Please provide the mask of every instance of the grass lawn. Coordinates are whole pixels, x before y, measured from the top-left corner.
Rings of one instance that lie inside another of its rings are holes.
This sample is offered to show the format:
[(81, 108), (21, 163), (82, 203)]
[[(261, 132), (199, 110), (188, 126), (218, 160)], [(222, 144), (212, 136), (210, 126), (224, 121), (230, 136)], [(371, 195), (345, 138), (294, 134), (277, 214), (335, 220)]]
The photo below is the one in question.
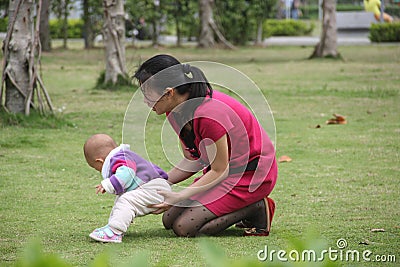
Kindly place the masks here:
[[(396, 261), (382, 266), (394, 266), (400, 263), (400, 93), (400, 45), (371, 46), (346, 46), (338, 48), (346, 60), (306, 60), (312, 52), (312, 47), (303, 48), (297, 47), (245, 48), (233, 51), (221, 50), (197, 50), (193, 48), (173, 49), (127, 49), (127, 65), (132, 74), (140, 62), (157, 53), (171, 53), (182, 61), (205, 60), (220, 62), (236, 68), (250, 77), (263, 91), (273, 111), (276, 125), (277, 157), (288, 154), (294, 161), (279, 164), (279, 180), (271, 196), (276, 200), (277, 208), (271, 235), (267, 237), (242, 237), (242, 231), (232, 227), (217, 237), (177, 238), (172, 232), (163, 229), (160, 216), (152, 215), (136, 219), (120, 245), (91, 242), (88, 236), (92, 229), (105, 225), (114, 199), (112, 195), (96, 196), (94, 187), (100, 180), (100, 175), (88, 167), (83, 157), (82, 146), (89, 135), (100, 132), (107, 133), (121, 141), (124, 113), (134, 92), (92, 90), (97, 78), (104, 67), (104, 55), (101, 49), (85, 51), (79, 49), (57, 50), (42, 56), (43, 79), (58, 113), (69, 124), (51, 123), (45, 128), (33, 122), (27, 122), (28, 126), (1, 126), (0, 133), (0, 265), (13, 265), (26, 245), (34, 238), (39, 239), (45, 252), (55, 253), (74, 266), (88, 266), (99, 253), (110, 251), (113, 264), (127, 262), (131, 256), (147, 252), (151, 266), (204, 266), (207, 260), (198, 243), (207, 239), (223, 250), (231, 260), (247, 258), (257, 261), (257, 252), (265, 247), (289, 251), (291, 239), (303, 241), (303, 249), (311, 249), (311, 242), (306, 236), (311, 230), (325, 243), (324, 248), (338, 249), (336, 243), (338, 239), (346, 239), (348, 246), (343, 250), (371, 251), (373, 261), (376, 255), (395, 255)], [(333, 113), (343, 114), (349, 122), (345, 125), (326, 125), (325, 121), (331, 118)], [(159, 137), (148, 138), (148, 150), (159, 149)], [(335, 261), (342, 266), (364, 266), (367, 262), (343, 261)], [(163, 168), (170, 168), (168, 163), (161, 154), (155, 162)], [(161, 117), (149, 120), (148, 128), (162, 122)], [(377, 232), (371, 229), (385, 229)]]

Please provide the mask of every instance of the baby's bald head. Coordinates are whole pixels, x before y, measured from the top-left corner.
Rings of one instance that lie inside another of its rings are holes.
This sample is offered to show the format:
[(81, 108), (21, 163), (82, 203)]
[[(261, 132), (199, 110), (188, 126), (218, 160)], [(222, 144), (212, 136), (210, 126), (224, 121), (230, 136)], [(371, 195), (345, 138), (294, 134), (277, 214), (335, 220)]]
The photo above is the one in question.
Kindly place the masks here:
[(95, 134), (88, 138), (84, 145), (84, 152), (85, 158), (88, 164), (92, 167), (101, 172), (101, 167), (104, 161), (107, 156), (112, 150), (118, 146), (114, 140), (110, 136), (106, 134)]

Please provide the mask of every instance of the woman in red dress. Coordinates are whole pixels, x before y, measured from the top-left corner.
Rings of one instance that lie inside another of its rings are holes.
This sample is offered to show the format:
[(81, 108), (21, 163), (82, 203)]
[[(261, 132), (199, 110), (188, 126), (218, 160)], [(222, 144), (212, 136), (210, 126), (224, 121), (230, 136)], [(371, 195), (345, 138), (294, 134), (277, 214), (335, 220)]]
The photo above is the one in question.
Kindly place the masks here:
[(134, 76), (139, 82), (146, 103), (157, 115), (166, 114), (168, 120), (180, 139), (184, 158), (168, 172), (168, 181), (172, 184), (176, 184), (187, 179), (203, 169), (203, 175), (194, 179), (191, 185), (178, 192), (159, 192), (164, 198), (164, 202), (153, 206), (159, 209), (154, 213), (163, 213), (163, 223), (166, 229), (173, 229), (176, 235), (191, 237), (202, 235), (214, 235), (234, 224), (239, 227), (248, 228), (244, 235), (268, 235), (275, 208), (275, 202), (268, 197), (275, 185), (277, 177), (277, 167), (274, 146), (264, 130), (251, 112), (237, 100), (221, 92), (213, 90), (200, 68), (181, 63), (170, 55), (158, 55), (149, 59), (140, 66)]

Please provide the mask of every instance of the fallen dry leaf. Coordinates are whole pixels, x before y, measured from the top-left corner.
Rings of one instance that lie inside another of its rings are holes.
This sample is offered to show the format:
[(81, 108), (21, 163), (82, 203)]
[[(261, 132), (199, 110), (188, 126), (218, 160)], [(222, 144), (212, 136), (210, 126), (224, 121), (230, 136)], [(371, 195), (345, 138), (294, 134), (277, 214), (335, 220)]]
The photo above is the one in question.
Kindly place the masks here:
[(278, 160), (278, 162), (281, 162), (279, 163), (284, 162), (291, 162), (292, 160), (293, 159), (288, 156), (285, 155), (281, 156)]
[(370, 230), (372, 231), (370, 232), (385, 232), (385, 229), (381, 228), (375, 228)]
[(359, 242), (360, 245), (369, 245), (372, 243), (367, 239), (364, 240)]
[(337, 114), (333, 114), (334, 118), (332, 118), (326, 121), (326, 124), (347, 124), (347, 121), (345, 117), (341, 115)]

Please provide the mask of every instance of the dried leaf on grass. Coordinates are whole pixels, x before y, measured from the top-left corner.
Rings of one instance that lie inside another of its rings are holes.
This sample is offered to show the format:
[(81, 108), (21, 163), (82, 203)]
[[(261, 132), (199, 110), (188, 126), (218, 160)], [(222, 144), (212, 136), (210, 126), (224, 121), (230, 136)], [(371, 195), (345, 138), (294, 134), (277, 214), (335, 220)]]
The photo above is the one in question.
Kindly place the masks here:
[(365, 239), (359, 242), (360, 245), (370, 245), (371, 243), (372, 242), (367, 239)]
[(279, 163), (284, 162), (291, 162), (292, 160), (293, 159), (288, 156), (285, 155), (281, 156), (278, 160), (278, 162), (281, 162)]
[(346, 116), (345, 118), (344, 116), (337, 114), (333, 114), (334, 118), (332, 118), (326, 121), (326, 124), (347, 124)]
[(375, 228), (370, 230), (372, 231), (370, 232), (385, 232), (385, 229), (381, 228)]

